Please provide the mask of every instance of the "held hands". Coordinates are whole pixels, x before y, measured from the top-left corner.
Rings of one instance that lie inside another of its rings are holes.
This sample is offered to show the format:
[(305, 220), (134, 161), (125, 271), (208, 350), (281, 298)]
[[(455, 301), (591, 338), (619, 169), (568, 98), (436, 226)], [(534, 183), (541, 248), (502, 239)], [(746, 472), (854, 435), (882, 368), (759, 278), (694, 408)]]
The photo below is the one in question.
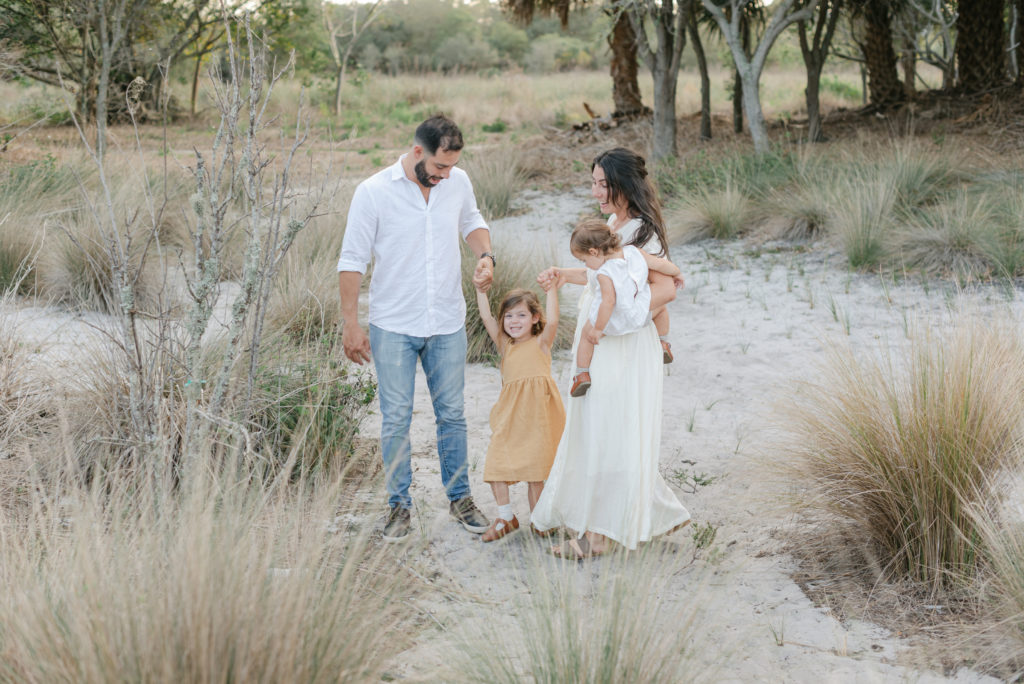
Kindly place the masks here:
[(343, 329), (342, 340), (345, 356), (355, 363), (360, 365), (371, 360), (371, 352), (369, 339), (367, 333), (357, 324), (344, 324)]
[(595, 345), (599, 344), (600, 339), (604, 337), (605, 335), (603, 331), (595, 328), (591, 328), (591, 329), (587, 331), (587, 338), (590, 343)]
[(550, 267), (537, 275), (537, 281), (545, 292), (549, 291), (553, 288), (557, 289), (564, 285), (566, 281), (560, 271), (557, 267)]
[(490, 257), (484, 256), (477, 263), (472, 281), (474, 286), (478, 291), (486, 293), (491, 288), (493, 281), (493, 264)]

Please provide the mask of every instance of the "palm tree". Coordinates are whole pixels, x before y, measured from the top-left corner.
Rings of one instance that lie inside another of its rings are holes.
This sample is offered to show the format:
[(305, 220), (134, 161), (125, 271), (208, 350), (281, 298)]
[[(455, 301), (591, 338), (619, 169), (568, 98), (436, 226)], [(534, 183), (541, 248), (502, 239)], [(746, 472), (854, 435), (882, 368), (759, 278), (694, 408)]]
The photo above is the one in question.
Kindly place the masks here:
[[(610, 72), (612, 79), (612, 92), (615, 111), (613, 116), (628, 116), (647, 113), (648, 109), (642, 104), (638, 78), (638, 65), (636, 36), (627, 13), (619, 5), (619, 0), (611, 0), (605, 11), (614, 19), (613, 29), (607, 38), (611, 52)], [(568, 24), (569, 12), (573, 5), (584, 5), (588, 0), (521, 0), (504, 0), (503, 7), (515, 19), (524, 25), (530, 23), (536, 13), (557, 15), (564, 29)]]
[(1006, 82), (1004, 20), (1005, 0), (960, 0), (956, 27), (957, 33), (956, 54), (958, 65), (958, 88), (964, 93), (978, 93), (1000, 86)]
[(868, 77), (869, 105), (875, 108), (883, 108), (902, 102), (905, 94), (897, 73), (897, 59), (893, 46), (891, 27), (891, 0), (855, 0), (852, 5), (854, 19), (861, 25), (860, 38), (857, 42), (864, 56)]

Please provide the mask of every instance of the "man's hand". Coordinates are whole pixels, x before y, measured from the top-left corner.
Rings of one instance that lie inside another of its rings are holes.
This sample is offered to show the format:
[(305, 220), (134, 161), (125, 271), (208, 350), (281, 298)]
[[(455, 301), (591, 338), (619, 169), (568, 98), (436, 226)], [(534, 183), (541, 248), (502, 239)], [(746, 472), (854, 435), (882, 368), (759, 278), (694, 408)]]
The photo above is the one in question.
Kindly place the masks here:
[(493, 264), (489, 255), (479, 259), (475, 269), (472, 282), (475, 288), (482, 292), (488, 292), (493, 282)]
[(342, 341), (345, 355), (352, 361), (360, 365), (371, 360), (371, 351), (369, 339), (367, 333), (356, 323), (350, 324), (346, 323), (343, 328)]

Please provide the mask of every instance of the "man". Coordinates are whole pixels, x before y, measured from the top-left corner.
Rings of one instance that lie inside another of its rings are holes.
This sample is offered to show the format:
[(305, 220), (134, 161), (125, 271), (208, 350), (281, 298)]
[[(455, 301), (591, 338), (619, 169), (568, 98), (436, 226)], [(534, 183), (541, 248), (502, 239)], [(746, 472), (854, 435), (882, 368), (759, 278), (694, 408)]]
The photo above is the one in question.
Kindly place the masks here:
[[(413, 147), (394, 164), (360, 183), (352, 199), (338, 267), (345, 355), (359, 365), (374, 358), (382, 417), (381, 444), (390, 510), (384, 523), (384, 541), (401, 541), (410, 533), (411, 477), (409, 430), (411, 421), (417, 358), (423, 363), (437, 424), (437, 444), (441, 475), (450, 503), (450, 515), (470, 531), (479, 534), (488, 529), (489, 521), (472, 502), (467, 470), (467, 441), (463, 394), (466, 346), (465, 309), (461, 278), (460, 234), (477, 257), (473, 282), (486, 290), (491, 286), (495, 259), (491, 251), (489, 229), (478, 209), (468, 175), (456, 167), (463, 145), (462, 132), (452, 120), (439, 114), (423, 122), (416, 130)], [(369, 301), (369, 337), (358, 322), (358, 299), (361, 281), (372, 255), (374, 262)]]

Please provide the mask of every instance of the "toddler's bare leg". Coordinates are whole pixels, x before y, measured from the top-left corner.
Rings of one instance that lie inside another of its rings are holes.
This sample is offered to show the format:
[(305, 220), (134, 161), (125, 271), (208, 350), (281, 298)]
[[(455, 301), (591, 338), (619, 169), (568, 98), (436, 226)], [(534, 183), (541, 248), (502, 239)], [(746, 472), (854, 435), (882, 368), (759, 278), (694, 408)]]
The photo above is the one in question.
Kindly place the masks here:
[(675, 300), (677, 293), (673, 278), (662, 273), (651, 271), (648, 279), (651, 290), (651, 302), (650, 309), (652, 312)]
[(655, 310), (652, 310), (652, 319), (656, 327), (659, 337), (663, 337), (667, 335), (669, 331), (670, 318), (666, 306), (663, 306)]
[(587, 336), (589, 332), (593, 327), (589, 320), (585, 324), (582, 331), (577, 351), (577, 367), (583, 369), (588, 369), (593, 357), (594, 349), (594, 345), (588, 340)]

